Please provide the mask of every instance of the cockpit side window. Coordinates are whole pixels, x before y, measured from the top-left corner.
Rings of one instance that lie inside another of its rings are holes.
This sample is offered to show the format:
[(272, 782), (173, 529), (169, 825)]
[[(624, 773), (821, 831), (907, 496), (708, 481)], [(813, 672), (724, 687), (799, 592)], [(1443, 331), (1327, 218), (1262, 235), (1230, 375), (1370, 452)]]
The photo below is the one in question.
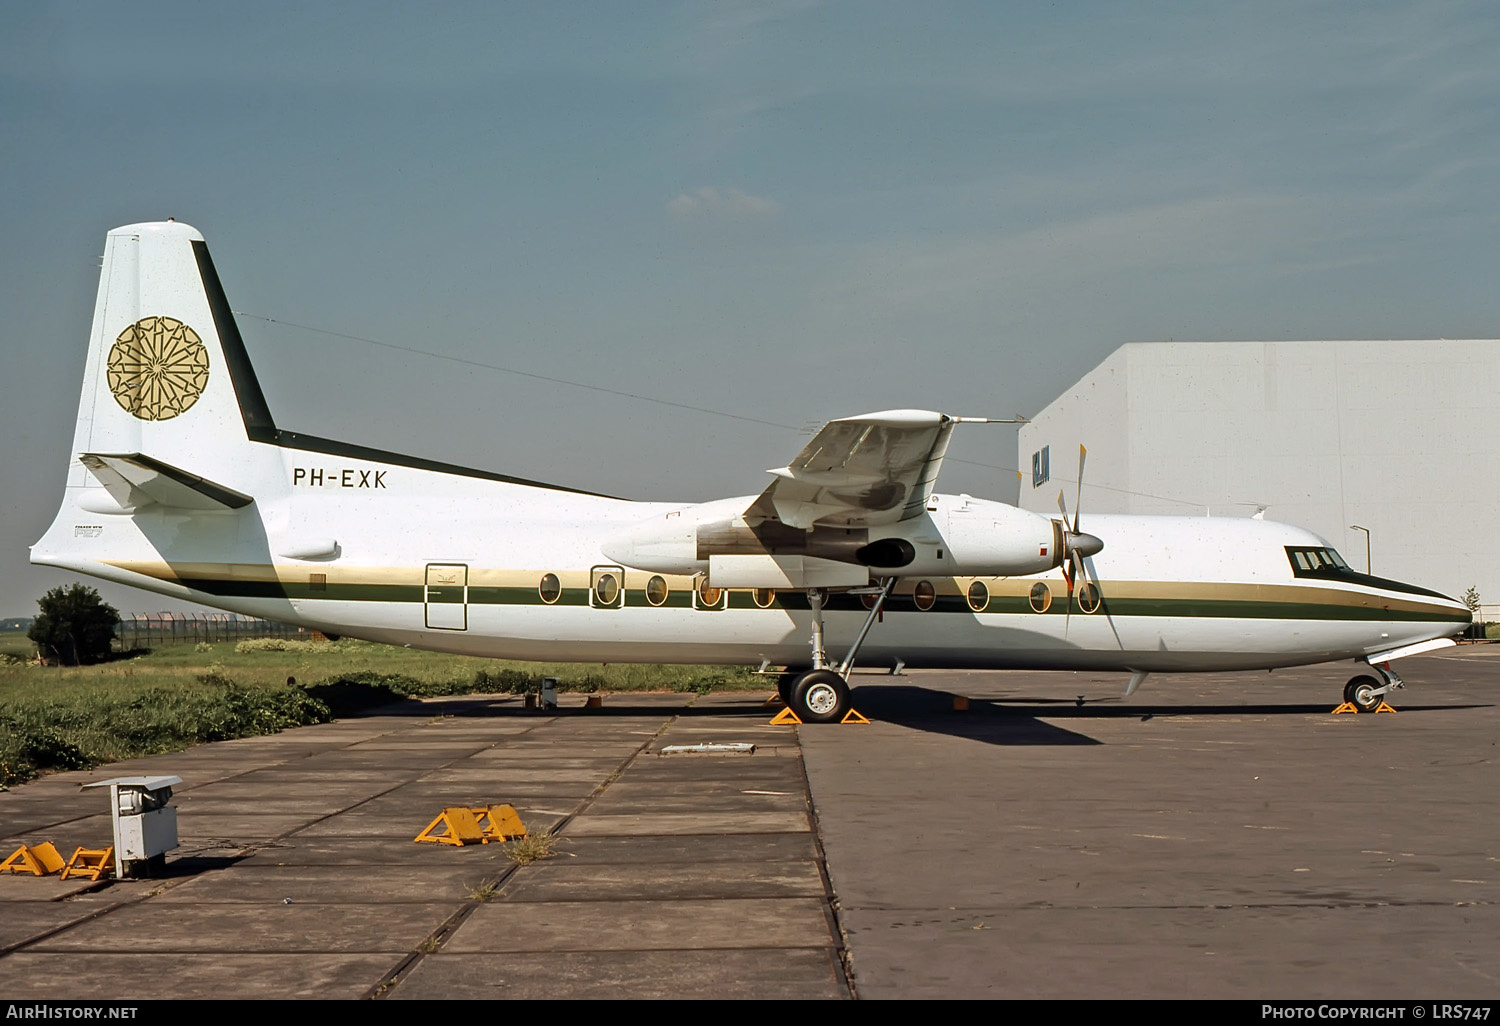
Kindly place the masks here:
[(1341, 556), (1333, 548), (1313, 548), (1285, 547), (1295, 576), (1302, 577), (1312, 576), (1317, 577), (1342, 576), (1352, 572)]

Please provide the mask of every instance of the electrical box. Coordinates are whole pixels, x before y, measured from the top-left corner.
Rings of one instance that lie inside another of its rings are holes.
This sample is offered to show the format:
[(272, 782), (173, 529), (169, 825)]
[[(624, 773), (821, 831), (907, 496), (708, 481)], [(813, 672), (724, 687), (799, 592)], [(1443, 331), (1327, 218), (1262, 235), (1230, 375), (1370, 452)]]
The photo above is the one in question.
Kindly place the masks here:
[(181, 777), (173, 776), (135, 776), (114, 778), (85, 785), (85, 789), (109, 787), (113, 829), (117, 879), (147, 875), (164, 864), (166, 852), (179, 846), (175, 807), (169, 806), (173, 785), (182, 783)]

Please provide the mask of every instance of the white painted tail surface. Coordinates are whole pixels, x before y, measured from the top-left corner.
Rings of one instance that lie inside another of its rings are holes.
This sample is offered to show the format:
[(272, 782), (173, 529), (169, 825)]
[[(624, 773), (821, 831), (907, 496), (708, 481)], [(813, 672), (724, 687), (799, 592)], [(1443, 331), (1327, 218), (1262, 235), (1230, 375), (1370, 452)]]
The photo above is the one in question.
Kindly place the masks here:
[(268, 441), (275, 431), (200, 232), (175, 221), (127, 225), (108, 233), (93, 322), (69, 474), (69, 488), (95, 488), (101, 484), (79, 459), (85, 455), (143, 455), (175, 469), (220, 483), (250, 495), (278, 477), (280, 459), (273, 447), (251, 443), (258, 432)]

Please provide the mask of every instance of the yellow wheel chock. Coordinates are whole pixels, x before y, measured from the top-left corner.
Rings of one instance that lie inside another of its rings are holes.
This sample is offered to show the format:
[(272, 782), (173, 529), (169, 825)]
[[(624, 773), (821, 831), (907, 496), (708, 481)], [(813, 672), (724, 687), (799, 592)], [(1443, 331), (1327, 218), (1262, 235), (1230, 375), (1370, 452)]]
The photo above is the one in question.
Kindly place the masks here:
[[(1358, 713), (1361, 711), (1352, 703), (1346, 701), (1331, 712), (1334, 715), (1349, 713)], [(1373, 711), (1375, 713), (1395, 713), (1398, 711), (1382, 700)]]
[(62, 880), (72, 877), (85, 877), (91, 880), (97, 880), (112, 869), (113, 846), (103, 849), (77, 848), (61, 875)]
[(488, 840), (504, 842), (526, 836), (528, 832), (513, 806), (509, 804), (501, 804), (487, 807), (480, 818), (480, 822)]
[[(790, 707), (786, 707), (770, 721), (768, 725), (781, 725), (802, 724), (803, 722)], [(852, 707), (840, 721), (841, 724), (864, 724), (868, 725), (870, 721)]]
[[(414, 838), (414, 842), (425, 842), (460, 845), (498, 841), (502, 842), (525, 836), (527, 831), (513, 806), (508, 803), (485, 807), (448, 807)], [(439, 827), (445, 827), (444, 832), (438, 832)]]
[(63, 870), (65, 865), (64, 861), (54, 845), (50, 842), (43, 842), (34, 846), (22, 845), (0, 865), (0, 872), (9, 872), (19, 874), (29, 873), (36, 876), (48, 876)]

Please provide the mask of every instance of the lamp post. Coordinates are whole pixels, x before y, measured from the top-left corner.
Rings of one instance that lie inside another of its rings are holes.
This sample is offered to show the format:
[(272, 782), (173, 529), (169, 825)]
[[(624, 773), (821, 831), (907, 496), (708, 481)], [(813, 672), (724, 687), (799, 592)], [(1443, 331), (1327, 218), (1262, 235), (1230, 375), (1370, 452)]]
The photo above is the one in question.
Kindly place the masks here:
[(1367, 566), (1366, 570), (1367, 574), (1371, 574), (1370, 559), (1370, 533), (1369, 529), (1358, 525), (1349, 525), (1351, 529), (1363, 531), (1366, 535), (1366, 546)]

